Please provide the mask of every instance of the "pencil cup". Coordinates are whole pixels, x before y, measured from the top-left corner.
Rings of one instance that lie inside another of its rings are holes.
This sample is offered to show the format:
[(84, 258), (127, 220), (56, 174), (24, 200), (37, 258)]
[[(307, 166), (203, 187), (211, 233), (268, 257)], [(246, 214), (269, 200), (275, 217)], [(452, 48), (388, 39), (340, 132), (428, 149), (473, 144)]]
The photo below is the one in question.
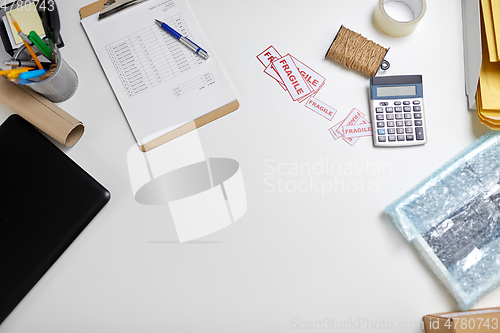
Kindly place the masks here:
[[(76, 73), (62, 58), (59, 50), (55, 48), (56, 59), (57, 67), (54, 73), (49, 77), (44, 80), (25, 84), (52, 102), (56, 103), (65, 101), (72, 97), (76, 91), (78, 86), (78, 77)], [(24, 45), (15, 52), (14, 58), (20, 60), (31, 60), (31, 57)], [(41, 55), (39, 59), (42, 61), (46, 58)]]

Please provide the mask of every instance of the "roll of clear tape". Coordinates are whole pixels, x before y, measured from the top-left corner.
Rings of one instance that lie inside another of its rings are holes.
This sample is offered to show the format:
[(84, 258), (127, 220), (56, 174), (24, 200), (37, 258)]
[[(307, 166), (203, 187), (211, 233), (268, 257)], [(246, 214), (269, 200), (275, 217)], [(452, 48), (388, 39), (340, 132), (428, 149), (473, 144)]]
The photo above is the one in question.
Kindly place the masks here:
[[(426, 10), (426, 0), (379, 0), (377, 5), (374, 10), (373, 15), (373, 20), (376, 27), (383, 33), (392, 37), (403, 37), (412, 33), (424, 15)], [(409, 21), (399, 21), (389, 15), (385, 9), (384, 5), (390, 2), (399, 2), (405, 4), (413, 12), (413, 19)]]

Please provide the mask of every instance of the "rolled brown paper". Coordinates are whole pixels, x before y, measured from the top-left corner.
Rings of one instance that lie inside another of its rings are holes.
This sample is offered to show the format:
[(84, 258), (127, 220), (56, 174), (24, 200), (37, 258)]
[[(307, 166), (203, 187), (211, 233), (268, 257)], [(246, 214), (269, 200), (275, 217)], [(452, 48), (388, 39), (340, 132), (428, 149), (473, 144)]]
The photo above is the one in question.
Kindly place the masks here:
[(82, 136), (84, 131), (84, 124), (44, 97), (29, 88), (9, 82), (5, 77), (0, 76), (0, 103), (4, 105), (22, 117), (36, 127), (63, 145), (70, 147), (77, 143)]

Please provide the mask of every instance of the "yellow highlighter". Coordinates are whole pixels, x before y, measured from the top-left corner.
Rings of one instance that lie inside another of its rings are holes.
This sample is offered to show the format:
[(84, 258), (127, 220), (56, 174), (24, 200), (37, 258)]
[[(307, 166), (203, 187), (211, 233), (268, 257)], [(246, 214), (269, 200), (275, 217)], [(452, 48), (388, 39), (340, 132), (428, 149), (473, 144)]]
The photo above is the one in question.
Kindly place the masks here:
[(8, 75), (6, 76), (10, 79), (14, 79), (17, 78), (18, 75), (24, 72), (26, 72), (32, 69), (32, 68), (25, 67), (21, 67), (16, 69), (6, 70), (0, 71), (0, 75)]
[(7, 77), (9, 80), (13, 80), (18, 78), (20, 74), (30, 71), (30, 69), (27, 69), (22, 71), (12, 72), (7, 74)]

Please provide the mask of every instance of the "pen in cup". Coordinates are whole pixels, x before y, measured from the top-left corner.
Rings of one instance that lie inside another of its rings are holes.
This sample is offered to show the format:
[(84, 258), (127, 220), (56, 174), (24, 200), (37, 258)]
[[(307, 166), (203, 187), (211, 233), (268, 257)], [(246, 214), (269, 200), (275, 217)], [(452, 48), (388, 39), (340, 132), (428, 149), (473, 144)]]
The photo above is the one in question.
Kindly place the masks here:
[(47, 59), (51, 60), (51, 52), (50, 48), (39, 36), (35, 31), (31, 31), (27, 37), (29, 38), (29, 39)]
[[(4, 62), (5, 66), (8, 66), (12, 68), (26, 67), (33, 68), (31, 69), (37, 68), (37, 66), (34, 62), (23, 60), (12, 59)], [(50, 67), (51, 63), (47, 62), (41, 62), (42, 66), (45, 68), (46, 68)]]

